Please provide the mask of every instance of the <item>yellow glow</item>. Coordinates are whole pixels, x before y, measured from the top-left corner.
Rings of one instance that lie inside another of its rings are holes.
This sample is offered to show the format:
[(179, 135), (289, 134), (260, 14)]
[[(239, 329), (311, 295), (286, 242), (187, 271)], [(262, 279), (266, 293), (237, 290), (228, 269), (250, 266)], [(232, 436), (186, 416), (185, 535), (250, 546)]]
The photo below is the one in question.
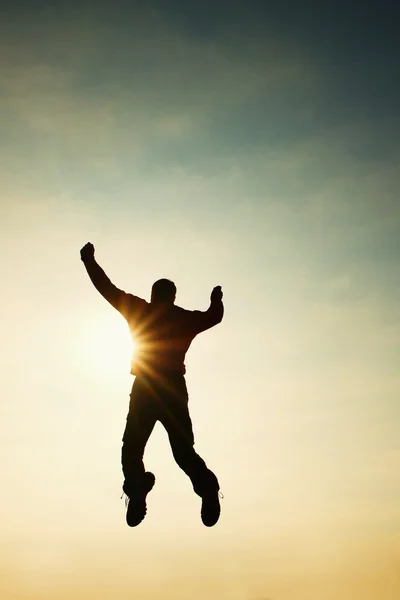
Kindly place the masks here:
[(134, 352), (136, 345), (124, 323), (115, 323), (114, 320), (106, 319), (90, 322), (89, 326), (85, 328), (83, 350), (85, 354), (85, 363), (99, 373), (119, 373), (130, 368), (130, 362)]

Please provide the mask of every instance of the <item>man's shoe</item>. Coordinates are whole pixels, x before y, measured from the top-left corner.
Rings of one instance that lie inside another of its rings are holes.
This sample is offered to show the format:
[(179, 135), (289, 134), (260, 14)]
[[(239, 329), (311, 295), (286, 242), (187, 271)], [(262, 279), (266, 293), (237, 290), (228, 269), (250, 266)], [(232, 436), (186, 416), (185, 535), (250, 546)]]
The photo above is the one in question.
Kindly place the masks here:
[(142, 486), (136, 488), (129, 493), (125, 492), (127, 496), (127, 506), (126, 521), (129, 527), (134, 527), (142, 522), (146, 515), (147, 510), (146, 501), (147, 494), (151, 491), (155, 483), (155, 478), (154, 474), (150, 472), (145, 472)]
[(218, 521), (221, 513), (219, 497), (220, 496), (218, 480), (212, 471), (208, 471), (208, 476), (202, 487), (201, 493), (200, 495), (202, 499), (201, 514), (201, 518), (204, 525), (208, 527), (213, 527)]

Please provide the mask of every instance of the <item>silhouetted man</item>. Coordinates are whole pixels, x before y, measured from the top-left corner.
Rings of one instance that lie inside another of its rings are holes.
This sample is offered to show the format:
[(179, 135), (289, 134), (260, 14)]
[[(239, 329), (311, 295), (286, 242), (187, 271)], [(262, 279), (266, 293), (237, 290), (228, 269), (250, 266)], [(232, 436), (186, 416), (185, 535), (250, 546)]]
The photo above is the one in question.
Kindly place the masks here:
[(195, 452), (192, 425), (188, 408), (188, 396), (185, 379), (185, 355), (195, 336), (221, 322), (224, 312), (221, 287), (215, 287), (211, 294), (211, 302), (207, 311), (188, 311), (175, 305), (176, 288), (174, 283), (166, 279), (161, 279), (153, 283), (150, 302), (118, 289), (109, 279), (94, 257), (94, 246), (88, 242), (81, 250), (81, 257), (92, 283), (105, 299), (126, 318), (137, 346), (132, 362), (131, 373), (135, 378), (130, 396), (130, 402), (122, 448), (122, 466), (124, 477), (123, 490), (127, 498), (127, 524), (132, 527), (138, 525), (146, 515), (146, 497), (156, 480), (153, 474), (144, 470), (143, 457), (146, 444), (156, 422), (160, 421), (166, 429), (175, 461), (190, 478), (195, 492), (202, 498), (201, 516), (203, 524), (211, 528), (218, 521), (220, 513), (219, 492), (219, 483), (214, 473), (208, 469), (202, 458)]

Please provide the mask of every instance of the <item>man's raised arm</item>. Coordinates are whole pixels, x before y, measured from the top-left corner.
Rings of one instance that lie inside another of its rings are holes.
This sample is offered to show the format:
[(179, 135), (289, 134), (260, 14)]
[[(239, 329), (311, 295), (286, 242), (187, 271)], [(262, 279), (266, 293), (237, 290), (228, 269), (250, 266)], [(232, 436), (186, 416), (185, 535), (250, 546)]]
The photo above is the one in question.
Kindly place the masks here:
[(224, 313), (224, 308), (222, 300), (223, 294), (221, 286), (217, 286), (212, 291), (210, 299), (210, 305), (207, 311), (194, 311), (193, 314), (195, 321), (195, 327), (198, 333), (206, 330), (216, 325), (222, 321)]
[(94, 246), (89, 242), (80, 250), (81, 259), (94, 286), (99, 292), (114, 308), (123, 313), (128, 303), (128, 294), (118, 288), (113, 284), (100, 266), (96, 261), (94, 255)]

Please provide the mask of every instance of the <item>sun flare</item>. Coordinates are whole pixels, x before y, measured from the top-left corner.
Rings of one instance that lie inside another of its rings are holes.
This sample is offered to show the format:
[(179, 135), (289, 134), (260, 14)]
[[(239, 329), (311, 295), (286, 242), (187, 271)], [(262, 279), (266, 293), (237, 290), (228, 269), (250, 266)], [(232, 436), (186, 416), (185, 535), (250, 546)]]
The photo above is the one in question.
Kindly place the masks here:
[(124, 323), (117, 323), (107, 320), (103, 320), (96, 323), (91, 323), (90, 326), (85, 328), (85, 362), (90, 364), (97, 372), (108, 373), (119, 373), (129, 371), (132, 357), (136, 348), (136, 343), (132, 338), (128, 329)]

